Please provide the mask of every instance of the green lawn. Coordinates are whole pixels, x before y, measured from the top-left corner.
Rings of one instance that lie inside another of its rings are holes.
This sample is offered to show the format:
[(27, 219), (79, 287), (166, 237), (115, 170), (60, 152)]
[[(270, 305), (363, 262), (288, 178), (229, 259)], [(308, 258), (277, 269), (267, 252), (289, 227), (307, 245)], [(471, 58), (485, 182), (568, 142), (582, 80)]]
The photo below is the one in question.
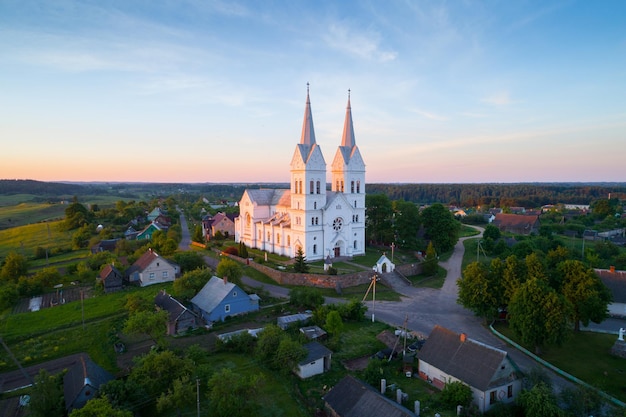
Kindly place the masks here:
[(447, 275), (447, 271), (443, 267), (439, 266), (437, 274), (433, 276), (415, 275), (407, 277), (411, 282), (414, 287), (418, 287), (440, 289), (443, 285), (445, 281)]
[[(620, 400), (626, 403), (626, 359), (618, 358), (611, 355), (610, 350), (616, 339), (616, 335), (588, 332), (575, 333), (563, 346), (543, 346), (541, 358), (555, 366)], [(518, 343), (517, 337), (506, 325), (496, 325), (495, 329)], [(533, 353), (534, 347), (519, 343)]]
[(71, 247), (71, 232), (63, 232), (59, 231), (60, 220), (51, 222), (38, 223), (15, 227), (4, 230), (0, 230), (0, 258), (4, 258), (9, 253), (13, 251), (24, 255), (29, 258), (33, 257), (37, 247), (51, 248), (52, 249), (62, 247)]

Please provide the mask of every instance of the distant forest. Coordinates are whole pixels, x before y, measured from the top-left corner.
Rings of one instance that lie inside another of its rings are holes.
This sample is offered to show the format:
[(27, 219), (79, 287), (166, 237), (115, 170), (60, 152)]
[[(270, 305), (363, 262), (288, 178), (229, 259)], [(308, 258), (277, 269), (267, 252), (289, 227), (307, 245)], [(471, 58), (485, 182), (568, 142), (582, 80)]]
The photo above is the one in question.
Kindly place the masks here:
[[(566, 203), (571, 204), (588, 204), (599, 199), (615, 198), (626, 199), (626, 183), (494, 183), (490, 184), (366, 184), (367, 194), (384, 194), (391, 200), (402, 200), (422, 204), (442, 203), (466, 207), (484, 206), (503, 207), (519, 206), (529, 208), (550, 204)], [(196, 195), (212, 199), (223, 199), (231, 201), (238, 201), (246, 188), (287, 188), (287, 183), (251, 184), (205, 183), (61, 183), (30, 180), (0, 180), (0, 195), (29, 194), (37, 196), (39, 200), (66, 198), (73, 196), (105, 194), (127, 198), (139, 198), (146, 195), (155, 196), (164, 196), (186, 194)]]

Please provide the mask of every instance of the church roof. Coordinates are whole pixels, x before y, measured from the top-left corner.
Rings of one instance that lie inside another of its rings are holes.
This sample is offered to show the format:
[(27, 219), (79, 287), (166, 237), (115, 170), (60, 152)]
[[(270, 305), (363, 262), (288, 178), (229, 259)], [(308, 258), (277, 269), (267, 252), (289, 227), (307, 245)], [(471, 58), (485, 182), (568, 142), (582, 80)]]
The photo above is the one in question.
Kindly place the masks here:
[(315, 137), (311, 108), (309, 94), (309, 87), (307, 82), (307, 94), (302, 131), (301, 139), (300, 144), (306, 145), (310, 146), (316, 144)]
[(286, 189), (248, 189), (246, 191), (251, 201), (252, 202), (258, 205), (270, 205), (275, 206), (284, 205), (288, 206), (290, 203), (290, 190)]
[(350, 97), (348, 97), (344, 127), (341, 146), (346, 147), (350, 149), (356, 145), (352, 119)]

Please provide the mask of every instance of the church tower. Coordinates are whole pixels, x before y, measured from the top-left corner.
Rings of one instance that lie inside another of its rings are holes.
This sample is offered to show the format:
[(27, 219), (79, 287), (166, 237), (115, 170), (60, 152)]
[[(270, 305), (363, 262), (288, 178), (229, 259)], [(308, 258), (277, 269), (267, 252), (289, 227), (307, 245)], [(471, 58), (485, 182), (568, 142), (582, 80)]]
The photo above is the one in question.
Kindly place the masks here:
[(352, 254), (364, 253), (365, 231), (365, 165), (355, 141), (350, 99), (350, 91), (348, 91), (348, 99), (341, 145), (337, 149), (332, 165), (332, 177), (331, 186), (333, 191), (344, 194), (352, 209), (352, 215), (350, 219), (343, 219), (344, 223), (349, 222), (352, 233), (350, 245)]
[(320, 148), (316, 142), (309, 93), (309, 87), (307, 83), (307, 93), (301, 139), (294, 152), (290, 166), (290, 180), (291, 202), (290, 216), (291, 220), (291, 228), (294, 232), (295, 246), (302, 246), (308, 259), (316, 259), (322, 251), (323, 239), (322, 215), (326, 200), (326, 164)]

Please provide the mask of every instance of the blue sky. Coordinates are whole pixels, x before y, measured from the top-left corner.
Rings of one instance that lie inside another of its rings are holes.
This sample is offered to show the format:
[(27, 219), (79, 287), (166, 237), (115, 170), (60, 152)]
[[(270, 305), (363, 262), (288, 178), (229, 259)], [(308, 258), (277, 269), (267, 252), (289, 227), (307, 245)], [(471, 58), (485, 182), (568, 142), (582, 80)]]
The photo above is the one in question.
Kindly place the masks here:
[(47, 181), (286, 182), (289, 178), (289, 162), (300, 136), (308, 81), (317, 140), (329, 165), (341, 140), (347, 92), (350, 88), (356, 141), (367, 166), (366, 182), (463, 183), (486, 182), (626, 181), (626, 1), (282, 1), (0, 1), (0, 137), (3, 146), (0, 178), (27, 178)]

